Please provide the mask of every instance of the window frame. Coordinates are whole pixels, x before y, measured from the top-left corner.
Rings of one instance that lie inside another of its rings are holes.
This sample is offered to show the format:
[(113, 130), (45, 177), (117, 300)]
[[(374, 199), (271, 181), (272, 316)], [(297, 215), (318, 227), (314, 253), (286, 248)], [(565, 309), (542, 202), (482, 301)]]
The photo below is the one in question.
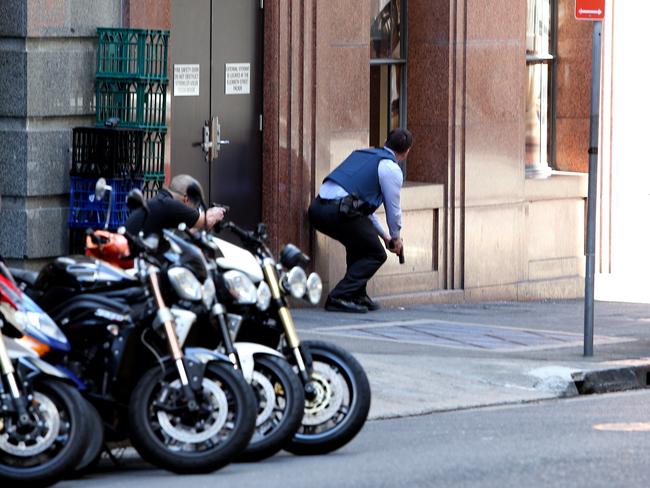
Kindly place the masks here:
[[(408, 31), (407, 27), (408, 21), (408, 7), (407, 9), (408, 0), (400, 0), (400, 58), (370, 58), (370, 66), (393, 65), (400, 65), (402, 69), (400, 75), (400, 95), (399, 99), (400, 105), (399, 117), (400, 121), (399, 128), (407, 128), (407, 70), (408, 60), (407, 55)], [(388, 122), (387, 126), (390, 127), (390, 100), (388, 100), (389, 111), (385, 114)], [(387, 96), (390, 97), (390, 92)]]
[(539, 173), (541, 169), (543, 171), (555, 170), (557, 167), (557, 147), (556, 130), (557, 108), (557, 96), (558, 32), (558, 0), (548, 0), (549, 4), (549, 18), (550, 22), (549, 43), (549, 53), (542, 55), (526, 53), (526, 67), (527, 71), (530, 65), (543, 64), (548, 65), (548, 86), (547, 141), (547, 161), (538, 163), (531, 166), (526, 166), (527, 173)]

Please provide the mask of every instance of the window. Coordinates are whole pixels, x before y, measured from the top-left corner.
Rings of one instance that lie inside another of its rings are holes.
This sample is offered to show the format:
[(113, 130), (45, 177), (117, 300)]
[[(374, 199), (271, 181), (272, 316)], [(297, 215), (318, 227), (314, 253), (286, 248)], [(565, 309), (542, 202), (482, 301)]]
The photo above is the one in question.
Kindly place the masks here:
[(406, 127), (406, 0), (372, 0), (371, 6), (370, 60), (370, 146), (382, 146), (389, 132), (396, 127)]
[(555, 150), (555, 120), (554, 79), (556, 42), (555, 35), (555, 0), (528, 0), (526, 47), (527, 84), (526, 89), (526, 138), (525, 145), (526, 171), (528, 176), (541, 176), (549, 173), (554, 164)]

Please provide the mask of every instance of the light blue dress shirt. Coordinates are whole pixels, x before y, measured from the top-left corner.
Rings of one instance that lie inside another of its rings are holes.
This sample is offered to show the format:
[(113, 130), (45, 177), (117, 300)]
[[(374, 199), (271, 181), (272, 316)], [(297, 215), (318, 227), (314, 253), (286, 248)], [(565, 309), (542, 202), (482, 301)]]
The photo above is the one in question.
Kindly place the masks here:
[[(390, 159), (383, 159), (379, 162), (378, 169), (378, 174), (389, 233), (386, 231), (376, 215), (372, 214), (368, 216), (379, 234), (387, 239), (400, 237), (401, 223), (401, 215), (400, 192), (403, 182), (403, 176), (400, 166)], [(339, 199), (348, 195), (348, 192), (335, 182), (328, 180), (323, 183), (319, 190), (320, 197), (326, 199)], [(396, 154), (390, 148), (384, 146), (384, 149)]]

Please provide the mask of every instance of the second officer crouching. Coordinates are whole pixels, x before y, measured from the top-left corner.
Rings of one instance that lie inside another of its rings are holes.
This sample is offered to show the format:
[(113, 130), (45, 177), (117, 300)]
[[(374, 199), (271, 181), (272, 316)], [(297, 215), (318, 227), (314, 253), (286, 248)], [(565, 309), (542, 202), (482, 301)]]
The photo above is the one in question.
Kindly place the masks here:
[[(406, 159), (412, 145), (412, 135), (407, 129), (397, 128), (390, 132), (383, 148), (357, 149), (325, 178), (317, 196), (309, 207), (309, 219), (315, 229), (345, 245), (347, 270), (344, 277), (330, 292), (325, 304), (325, 309), (331, 311), (362, 313), (380, 308), (379, 304), (368, 296), (366, 288), (368, 280), (375, 274), (387, 258), (384, 246), (390, 251), (398, 255), (402, 253), (400, 193), (404, 177), (398, 162)], [(374, 212), (383, 204), (385, 209), (388, 231), (385, 230)]]

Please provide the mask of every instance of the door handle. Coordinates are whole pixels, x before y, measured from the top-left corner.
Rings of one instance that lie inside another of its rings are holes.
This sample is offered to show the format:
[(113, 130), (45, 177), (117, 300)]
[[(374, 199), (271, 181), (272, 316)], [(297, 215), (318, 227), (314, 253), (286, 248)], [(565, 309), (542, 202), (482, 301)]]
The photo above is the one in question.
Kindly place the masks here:
[(230, 144), (230, 141), (221, 139), (221, 128), (219, 122), (218, 117), (213, 117), (212, 119), (205, 122), (202, 128), (202, 141), (192, 143), (192, 147), (201, 147), (204, 153), (205, 159), (208, 163), (217, 158), (222, 145)]

